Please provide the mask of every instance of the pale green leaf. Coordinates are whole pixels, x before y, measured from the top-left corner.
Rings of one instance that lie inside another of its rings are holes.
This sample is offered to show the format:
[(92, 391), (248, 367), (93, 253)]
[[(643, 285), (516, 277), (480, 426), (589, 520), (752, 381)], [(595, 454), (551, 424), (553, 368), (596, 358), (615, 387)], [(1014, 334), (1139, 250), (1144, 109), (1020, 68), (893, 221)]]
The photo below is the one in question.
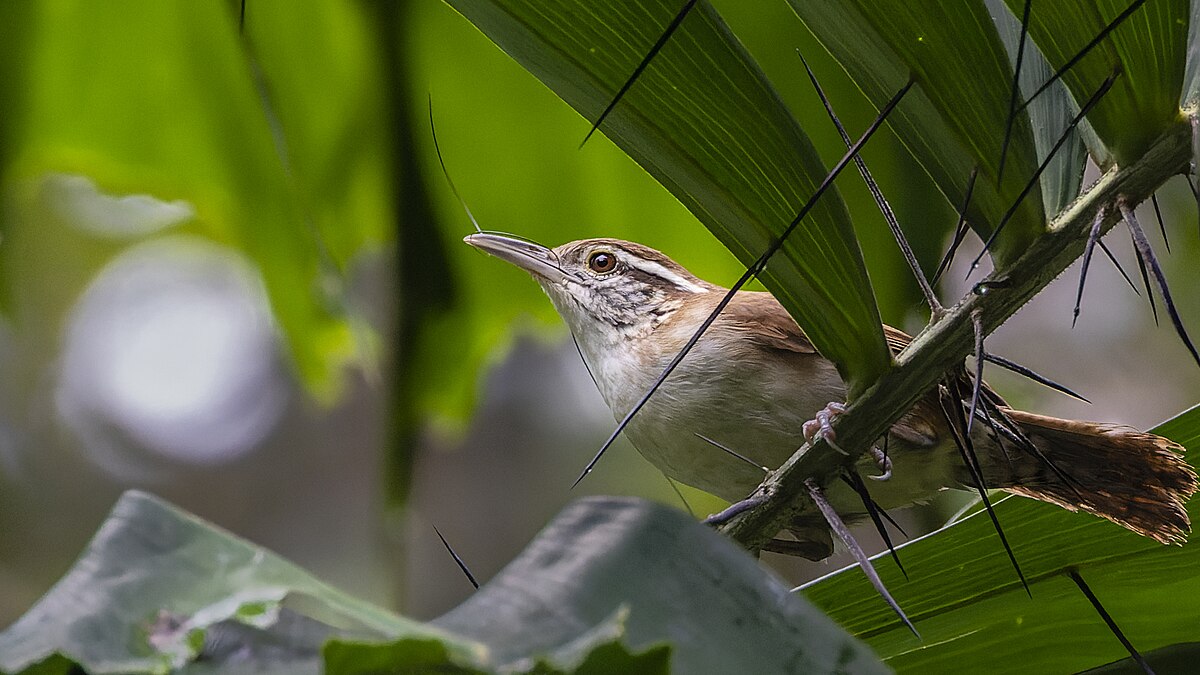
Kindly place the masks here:
[[(1189, 19), (1192, 15), (1190, 0), (1151, 0), (1146, 2), (1081, 60), (1064, 74), (1063, 79), (1078, 103), (1087, 100), (1115, 70), (1121, 71), (1113, 87), (1088, 117), (1093, 129), (1112, 154), (1112, 158), (1096, 157), (1101, 164), (1127, 164), (1135, 160), (1172, 125), (1178, 123), (1188, 49)], [(1055, 70), (1063, 66), (1131, 4), (1133, 0), (1064, 0), (1036, 3), (1031, 13), (1029, 33)], [(1024, 0), (1006, 0), (1012, 12), (1020, 12)]]

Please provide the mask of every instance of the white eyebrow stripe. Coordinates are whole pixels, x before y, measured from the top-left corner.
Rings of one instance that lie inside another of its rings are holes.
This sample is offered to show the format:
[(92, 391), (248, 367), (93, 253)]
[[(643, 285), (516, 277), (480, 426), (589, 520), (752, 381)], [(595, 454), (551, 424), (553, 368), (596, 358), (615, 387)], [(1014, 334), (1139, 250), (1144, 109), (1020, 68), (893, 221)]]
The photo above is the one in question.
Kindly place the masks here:
[(708, 292), (706, 288), (667, 268), (659, 263), (641, 258), (634, 255), (626, 254), (621, 256), (627, 264), (653, 276), (663, 279), (686, 291), (693, 293), (701, 293)]

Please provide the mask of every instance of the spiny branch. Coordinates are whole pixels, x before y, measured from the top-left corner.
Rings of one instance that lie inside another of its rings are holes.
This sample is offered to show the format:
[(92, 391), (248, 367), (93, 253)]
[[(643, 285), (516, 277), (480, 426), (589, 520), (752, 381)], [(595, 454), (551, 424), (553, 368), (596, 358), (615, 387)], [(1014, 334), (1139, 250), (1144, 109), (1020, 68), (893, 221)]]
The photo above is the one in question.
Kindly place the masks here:
[[(980, 308), (985, 332), (994, 330), (1081, 255), (1098, 209), (1113, 205), (1121, 195), (1131, 203), (1148, 198), (1167, 178), (1185, 169), (1191, 161), (1191, 133), (1187, 125), (1181, 124), (1169, 129), (1137, 160), (1109, 169), (1093, 186), (1065, 209), (1043, 234), (1029, 244), (1017, 258), (988, 276), (988, 293), (970, 293), (944, 315), (931, 322), (895, 359), (895, 365), (849, 404), (833, 425), (840, 445), (850, 453), (849, 459), (832, 450), (822, 437), (803, 445), (753, 493), (761, 499), (723, 524), (720, 530), (754, 552), (797, 515), (811, 513), (815, 506), (806, 494), (805, 479), (822, 485), (834, 479), (937, 383), (948, 369), (959, 366), (974, 347), (971, 314)], [(1117, 223), (1116, 209), (1106, 214), (1102, 233)]]

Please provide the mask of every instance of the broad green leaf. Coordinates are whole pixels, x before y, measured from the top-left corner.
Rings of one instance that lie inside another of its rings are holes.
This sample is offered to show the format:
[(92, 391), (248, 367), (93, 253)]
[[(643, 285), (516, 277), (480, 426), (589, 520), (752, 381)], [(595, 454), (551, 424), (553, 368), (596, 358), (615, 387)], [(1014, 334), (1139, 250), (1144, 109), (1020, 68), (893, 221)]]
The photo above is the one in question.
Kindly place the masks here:
[[(985, 513), (977, 513), (898, 549), (910, 577), (907, 582), (890, 561), (878, 556), (876, 566), (886, 584), (923, 634), (919, 643), (872, 592), (857, 569), (845, 568), (805, 587), (803, 594), (848, 630), (874, 647), (889, 666), (901, 671), (932, 673), (985, 669), (989, 672), (1074, 672), (1121, 659), (1125, 652), (1065, 572), (1076, 568), (1135, 646), (1145, 651), (1196, 639), (1196, 606), (1200, 601), (1200, 548), (1193, 542), (1182, 547), (1164, 546), (1098, 518), (1019, 497), (1010, 497), (997, 504), (995, 509), (1030, 585), (1032, 600), (1021, 587)], [(1200, 410), (1197, 406), (1153, 430), (1186, 446), (1193, 465), (1200, 442)], [(1192, 522), (1200, 522), (1200, 499), (1188, 505)]]
[[(602, 131), (682, 201), (743, 263), (750, 264), (792, 219), (826, 174), (808, 139), (714, 10), (701, 1), (604, 125)], [(678, 11), (678, 3), (666, 1), (595, 3), (576, 0), (554, 4), (484, 0), (450, 0), (452, 5), (563, 99), (590, 119), (598, 115)], [(843, 203), (836, 194), (826, 193), (760, 278), (793, 315), (824, 354), (837, 363), (856, 391), (871, 382), (889, 363), (870, 286)]]
[[(1116, 68), (1121, 72), (1113, 87), (1088, 115), (1092, 127), (1111, 153), (1111, 157), (1096, 157), (1105, 168), (1111, 161), (1124, 165), (1136, 160), (1167, 128), (1179, 122), (1179, 105), (1183, 91), (1191, 6), (1190, 0), (1154, 0), (1146, 2), (1088, 54), (1063, 75), (1063, 79), (1078, 103), (1087, 100)], [(1065, 0), (1060, 2), (1035, 3), (1030, 20), (1030, 34), (1055, 70), (1063, 66), (1131, 4), (1133, 0)], [(1012, 12), (1020, 12), (1024, 0), (1006, 0)]]
[(131, 491), (122, 497), (73, 568), (30, 611), (0, 635), (0, 671), (16, 673), (47, 659), (59, 664), (63, 656), (92, 673), (158, 673), (191, 665), (202, 647), (206, 656), (199, 669), (219, 667), (227, 657), (232, 665), (265, 642), (267, 665), (315, 651), (330, 634), (383, 640), (401, 637), (440, 640), (453, 663), (471, 667), (483, 662), (482, 646), (394, 615), (328, 587), (289, 562), (218, 529), (147, 494)]
[[(858, 136), (873, 120), (877, 113), (855, 84), (806, 29), (798, 16), (786, 2), (746, 2), (742, 0), (711, 0), (802, 125), (827, 163), (835, 161), (847, 150), (801, 66), (798, 52), (810, 64), (850, 136)], [(943, 253), (944, 243), (957, 222), (956, 214), (927, 175), (886, 123), (861, 153), (892, 208), (922, 267), (931, 273)], [(894, 326), (910, 326), (909, 321), (924, 314), (922, 294), (881, 212), (855, 168), (836, 182), (851, 216), (884, 322)]]
[[(337, 282), (341, 267), (352, 256), (384, 239), (393, 215), (391, 170), (377, 140), (387, 138), (386, 125), (373, 101), (380, 82), (361, 12), (350, 5), (338, 9), (257, 3), (250, 9), (251, 43), (256, 43), (255, 11), (265, 22), (256, 58), (249, 57), (237, 33), (237, 18), (231, 3), (187, 3), (133, 2), (118, 12), (81, 0), (57, 0), (26, 6), (21, 3), (0, 9), (0, 41), (7, 44), (5, 55), (22, 67), (0, 69), (0, 110), (5, 184), (10, 187), (60, 174), (86, 177), (108, 195), (145, 194), (166, 202), (185, 201), (196, 211), (196, 231), (243, 252), (258, 266), (299, 375), (316, 395), (327, 399), (337, 393), (343, 363), (357, 355)], [(322, 59), (301, 59), (314, 44), (344, 43), (346, 48), (321, 49)], [(12, 307), (18, 317), (35, 309)], [(5, 223), (6, 234), (21, 236)]]
[(418, 673), (423, 668), (434, 672), (465, 675), (481, 675), (486, 671), (455, 664), (451, 660), (444, 643), (435, 639), (406, 638), (387, 644), (331, 640), (323, 649), (323, 674), (328, 675), (368, 675), (380, 673), (396, 672), (402, 667)]
[(572, 503), (511, 563), (461, 605), (432, 623), (436, 626), (488, 645), (498, 663), (513, 662), (566, 643), (591, 627), (602, 624), (623, 607), (627, 613), (625, 640), (636, 651), (665, 641), (672, 649), (672, 672), (880, 672), (880, 666), (868, 651), (760, 568), (755, 560), (730, 542), (679, 511), (637, 500), (616, 498), (590, 498)]
[[(969, 209), (971, 225), (986, 238), (1015, 200), (1039, 164), (1028, 117), (1020, 115), (1014, 122), (1003, 182), (997, 187), (1001, 145), (1005, 128), (1012, 73), (1008, 56), (982, 2), (940, 2), (872, 3), (823, 0), (808, 2), (789, 0), (793, 9), (877, 108), (912, 75), (920, 88), (906, 99), (888, 122), (954, 206), (962, 205), (972, 167), (980, 167)], [(994, 252), (1002, 262), (1020, 253), (1045, 225), (1040, 189), (1036, 187), (1020, 202)]]

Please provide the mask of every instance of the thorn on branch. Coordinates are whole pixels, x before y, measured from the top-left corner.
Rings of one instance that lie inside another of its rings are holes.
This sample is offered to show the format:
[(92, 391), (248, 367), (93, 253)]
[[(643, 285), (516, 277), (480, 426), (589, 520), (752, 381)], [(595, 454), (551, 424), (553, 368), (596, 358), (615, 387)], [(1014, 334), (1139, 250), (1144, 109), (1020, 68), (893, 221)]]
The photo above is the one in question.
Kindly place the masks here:
[(1118, 203), (1123, 217), (1130, 230), (1135, 246), (1144, 262), (1153, 274), (1163, 298), (1165, 307), (1178, 335), (1188, 349), (1196, 363), (1200, 366), (1200, 356), (1187, 333), (1173, 300), (1163, 271), (1156, 258), (1145, 234), (1128, 204), (1122, 200)]
[(1100, 238), (1105, 216), (1105, 208), (1098, 210), (1090, 230), (1082, 262), (1079, 281), (1072, 319), (1072, 329), (1076, 325), (1080, 312), (1081, 302), (1091, 258), (1095, 247)]
[(676, 495), (684, 505), (686, 510), (690, 517), (694, 519), (696, 518), (696, 514), (674, 480), (664, 472), (662, 474)]
[(901, 562), (895, 547), (881, 517), (882, 510), (870, 495), (867, 486), (858, 473), (853, 470), (847, 470), (842, 476), (842, 480), (858, 493), (867, 512), (875, 527), (888, 549), (891, 556), (906, 580), (910, 577)]
[(994, 354), (985, 352), (984, 359), (1054, 390), (1087, 403), (1091, 403), (1091, 401), (1063, 385), (1040, 374), (1020, 364)]
[(1156, 302), (1152, 290), (1144, 257), (1139, 249), (1133, 232), (1131, 230), (1131, 243), (1134, 251), (1140, 274), (1152, 312), (1154, 322), (1157, 327), (1159, 325), (1159, 321)]
[(1017, 113), (1017, 102), (1020, 92), (1019, 80), (1022, 68), (1032, 0), (1025, 0), (1022, 17), (1016, 57), (1010, 92), (1009, 106), (1001, 148), (997, 179), (997, 185), (1001, 184), (1005, 166), (1007, 151), (1009, 146), (1013, 124)]
[(996, 515), (987, 491), (983, 473), (969, 435), (965, 434), (966, 426), (963, 409), (963, 398), (958, 375), (952, 374), (947, 376), (945, 384), (939, 388), (939, 399), (945, 418), (949, 425), (952, 437), (963, 461), (971, 475), (977, 491), (1009, 559), (1027, 593), (1031, 596), (1031, 592), (1027, 581)]
[(1164, 220), (1162, 216), (1158, 200), (1156, 194), (1152, 194), (1151, 197), (1152, 206), (1158, 223), (1163, 241), (1168, 254), (1172, 253), (1167, 232)]
[(810, 497), (816, 505), (832, 529), (846, 545), (871, 584), (890, 607), (917, 638), (921, 639), (919, 633), (882, 582), (872, 564), (839, 515), (825, 497), (821, 488), (811, 479), (806, 479), (804, 483)]
[(1101, 239), (1096, 242), (1135, 294), (1140, 297), (1140, 293), (1136, 285), (1107, 245)]
[(1024, 110), (1041, 94), (1099, 44), (1114, 30), (1140, 7), (1144, 4), (1146, 0), (1135, 0), (1131, 4), (1099, 32), (1096, 36), (1061, 67), (1026, 100), (1019, 109)]
[(766, 473), (770, 473), (770, 469), (757, 463), (736, 451), (708, 437), (697, 432), (693, 432), (695, 436), (741, 461)]
[(967, 184), (963, 202), (958, 211), (958, 221), (955, 228), (955, 233), (951, 244), (941, 260), (930, 283), (936, 284), (944, 272), (952, 262), (955, 254), (963, 240), (969, 227), (966, 215), (970, 204), (976, 179), (978, 174), (978, 166), (972, 168)]

